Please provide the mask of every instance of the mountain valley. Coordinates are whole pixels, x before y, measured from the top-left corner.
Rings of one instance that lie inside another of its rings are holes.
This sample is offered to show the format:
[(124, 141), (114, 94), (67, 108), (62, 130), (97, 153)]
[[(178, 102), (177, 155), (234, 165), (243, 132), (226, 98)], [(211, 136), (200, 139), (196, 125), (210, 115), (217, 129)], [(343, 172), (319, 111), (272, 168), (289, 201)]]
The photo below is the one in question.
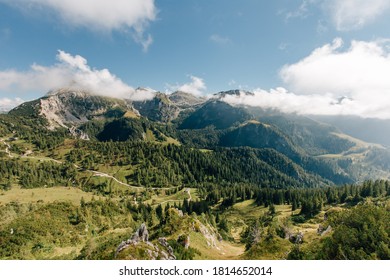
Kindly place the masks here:
[[(221, 92), (207, 99), (179, 91), (169, 94), (155, 92), (151, 98), (143, 100), (117, 99), (69, 89), (60, 89), (34, 101), (27, 102), (0, 116), (0, 243), (5, 244), (0, 251), (1, 259), (340, 259), (346, 256), (352, 259), (390, 259), (390, 218), (390, 151), (384, 143), (368, 143), (321, 119), (254, 107), (234, 105), (224, 102), (226, 95), (243, 94), (238, 91)], [(354, 236), (356, 244), (346, 243), (344, 238), (346, 233)], [(374, 241), (366, 237), (376, 230), (380, 233)], [(357, 244), (365, 244), (362, 250)]]

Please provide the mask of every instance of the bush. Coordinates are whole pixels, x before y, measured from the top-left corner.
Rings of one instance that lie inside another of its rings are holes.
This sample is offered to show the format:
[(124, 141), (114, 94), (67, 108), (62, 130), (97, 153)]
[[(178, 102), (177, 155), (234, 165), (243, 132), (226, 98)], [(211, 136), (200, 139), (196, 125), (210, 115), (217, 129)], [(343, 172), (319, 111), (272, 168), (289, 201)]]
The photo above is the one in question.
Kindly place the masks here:
[(291, 217), (291, 220), (296, 223), (303, 223), (307, 220), (306, 219), (304, 215), (295, 215)]
[(331, 225), (334, 229), (333, 235), (325, 239), (321, 248), (319, 249), (317, 258), (322, 259), (390, 259), (390, 213), (384, 209), (371, 205), (362, 205), (347, 211), (338, 212), (336, 217), (332, 217)]

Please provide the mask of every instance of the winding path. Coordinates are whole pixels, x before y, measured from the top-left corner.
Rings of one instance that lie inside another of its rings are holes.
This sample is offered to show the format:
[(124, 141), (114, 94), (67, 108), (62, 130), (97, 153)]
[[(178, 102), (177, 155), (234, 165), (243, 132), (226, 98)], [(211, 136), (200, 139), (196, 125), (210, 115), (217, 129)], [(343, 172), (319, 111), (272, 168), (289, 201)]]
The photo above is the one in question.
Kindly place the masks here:
[[(83, 171), (94, 173), (93, 174), (95, 175), (92, 176), (104, 177), (112, 179), (119, 184), (128, 187), (138, 189), (146, 189), (145, 187), (139, 186), (134, 186), (123, 182), (119, 180), (113, 176), (109, 174), (98, 171), (96, 171), (87, 169)], [(63, 162), (52, 158), (44, 157), (31, 156), (28, 154), (20, 157), (25, 158), (35, 159), (39, 160), (52, 161), (58, 164), (63, 164)], [(0, 139), (0, 143), (1, 141), (6, 147), (4, 151), (7, 153), (8, 157), (12, 158), (14, 157), (10, 151), (11, 147), (12, 146), (3, 139)], [(148, 189), (159, 190), (166, 190), (173, 189), (177, 188), (177, 186), (175, 187), (170, 187), (160, 188), (154, 187), (155, 188), (150, 188)], [(81, 169), (78, 165), (74, 164), (73, 165), (74, 167), (80, 170)], [(191, 199), (191, 195), (189, 192), (189, 200)]]
[(0, 140), (6, 147), (4, 151), (8, 154), (8, 157), (13, 158), (13, 156), (10, 151), (9, 149), (12, 147), (6, 142), (5, 141), (4, 139), (0, 139)]
[[(146, 189), (146, 187), (130, 185), (119, 180), (113, 176), (109, 174), (98, 171), (90, 170), (86, 170), (84, 171), (90, 172), (94, 174), (94, 176), (103, 177), (109, 178), (122, 185), (133, 188), (140, 189)], [(178, 187), (166, 187), (164, 188), (153, 187), (147, 189), (158, 190), (165, 190), (174, 189)], [(191, 199), (191, 195), (189, 193), (189, 195)], [(75, 167), (77, 167), (76, 164)]]

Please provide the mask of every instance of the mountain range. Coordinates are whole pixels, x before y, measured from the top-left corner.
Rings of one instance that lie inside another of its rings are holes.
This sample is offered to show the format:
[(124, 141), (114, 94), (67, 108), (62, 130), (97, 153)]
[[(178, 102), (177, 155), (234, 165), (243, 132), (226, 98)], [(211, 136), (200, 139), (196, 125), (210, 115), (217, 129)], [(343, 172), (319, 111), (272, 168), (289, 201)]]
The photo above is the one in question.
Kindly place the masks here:
[[(256, 107), (228, 104), (228, 97), (252, 93), (235, 90), (218, 93), (206, 98), (183, 92), (167, 94), (139, 88), (137, 93), (147, 93), (147, 98), (119, 99), (78, 90), (62, 89), (50, 92), (41, 98), (24, 103), (5, 114), (0, 114), (0, 246), (0, 259), (293, 259), (390, 259), (389, 245), (390, 151), (382, 141), (371, 143), (365, 139), (383, 139), (351, 128), (339, 126), (336, 117), (305, 116)], [(386, 122), (375, 120), (378, 125)]]
[[(386, 179), (390, 178), (390, 152), (385, 146), (386, 142), (370, 143), (354, 137), (363, 135), (358, 133), (349, 126), (336, 126), (335, 119), (282, 113), (276, 110), (266, 110), (256, 107), (234, 105), (224, 102), (224, 96), (242, 94), (242, 91), (235, 90), (217, 93), (208, 99), (183, 92), (168, 94), (156, 92), (151, 100), (135, 101), (99, 96), (83, 91), (61, 89), (49, 93), (45, 96), (36, 100), (24, 103), (10, 111), (7, 115), (19, 118), (36, 119), (49, 130), (64, 128), (74, 137), (104, 141), (124, 141), (128, 140), (157, 141), (170, 138), (180, 145), (192, 148), (213, 150), (220, 149), (249, 148), (262, 151), (269, 149), (286, 162), (289, 162), (309, 178), (319, 177), (315, 181), (325, 184), (340, 184), (380, 178)], [(362, 136), (361, 138), (371, 140), (379, 139), (374, 137), (368, 138)], [(269, 166), (273, 166), (274, 162), (268, 161)]]

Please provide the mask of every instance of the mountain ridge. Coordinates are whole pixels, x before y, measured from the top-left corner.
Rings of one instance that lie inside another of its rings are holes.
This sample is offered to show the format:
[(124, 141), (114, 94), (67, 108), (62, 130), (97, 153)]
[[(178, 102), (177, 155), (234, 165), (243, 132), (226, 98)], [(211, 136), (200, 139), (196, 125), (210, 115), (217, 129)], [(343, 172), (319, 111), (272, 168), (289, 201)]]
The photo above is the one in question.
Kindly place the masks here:
[[(94, 138), (103, 141), (126, 141), (130, 139), (148, 141), (164, 141), (169, 138), (184, 145), (204, 149), (249, 147), (255, 149), (272, 149), (285, 156), (310, 173), (319, 175), (325, 179), (339, 183), (370, 178), (364, 169), (366, 165), (373, 168), (371, 177), (380, 176), (390, 179), (390, 172), (386, 167), (390, 159), (385, 152), (385, 147), (362, 146), (347, 137), (343, 137), (341, 131), (335, 127), (304, 116), (280, 113), (259, 108), (232, 105), (223, 101), (223, 97), (229, 94), (243, 94), (240, 90), (221, 92), (208, 100), (188, 93), (175, 92), (170, 95), (154, 91), (154, 98), (141, 101), (133, 101), (99, 96), (83, 91), (72, 91), (62, 89), (50, 93), (39, 99), (25, 103), (10, 111), (9, 115), (44, 119), (47, 123), (47, 128), (53, 130), (62, 127), (69, 129), (73, 136), (88, 139)], [(353, 148), (358, 146), (360, 150), (356, 152)]]

